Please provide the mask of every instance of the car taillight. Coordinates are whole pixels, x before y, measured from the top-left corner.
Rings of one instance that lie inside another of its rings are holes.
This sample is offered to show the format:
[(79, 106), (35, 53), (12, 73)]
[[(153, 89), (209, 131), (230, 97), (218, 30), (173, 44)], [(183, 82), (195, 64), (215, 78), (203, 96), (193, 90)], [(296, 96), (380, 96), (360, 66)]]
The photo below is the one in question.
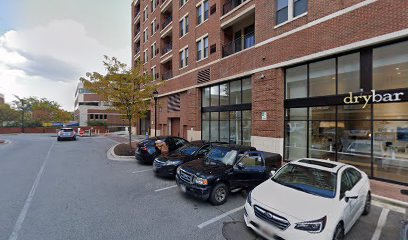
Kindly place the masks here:
[(147, 149), (148, 148), (144, 147), (139, 148), (144, 151), (147, 151)]

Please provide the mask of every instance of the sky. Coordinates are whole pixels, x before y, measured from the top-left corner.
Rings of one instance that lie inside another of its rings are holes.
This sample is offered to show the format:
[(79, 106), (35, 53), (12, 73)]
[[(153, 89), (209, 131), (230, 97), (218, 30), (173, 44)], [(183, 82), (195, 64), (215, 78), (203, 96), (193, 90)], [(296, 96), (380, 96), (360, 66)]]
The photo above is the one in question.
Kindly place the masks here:
[(70, 111), (74, 110), (74, 94), (80, 77), (85, 76), (86, 72), (103, 72), (102, 60), (104, 55), (117, 58), (121, 61), (130, 65), (131, 59), (131, 0), (0, 0), (0, 93), (5, 94), (6, 102), (10, 103), (15, 99), (14, 95), (21, 97), (35, 96), (56, 101), (65, 109)]

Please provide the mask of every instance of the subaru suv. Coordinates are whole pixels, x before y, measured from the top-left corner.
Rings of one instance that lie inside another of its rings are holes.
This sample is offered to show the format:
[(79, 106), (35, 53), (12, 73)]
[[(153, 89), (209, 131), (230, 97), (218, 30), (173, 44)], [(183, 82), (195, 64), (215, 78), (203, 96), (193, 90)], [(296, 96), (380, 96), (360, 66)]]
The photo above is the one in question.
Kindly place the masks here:
[(226, 144), (214, 146), (205, 158), (195, 160), (184, 164), (177, 168), (176, 182), (182, 192), (187, 193), (204, 200), (208, 200), (214, 205), (220, 205), (226, 202), (230, 192), (238, 191), (244, 188), (252, 188), (263, 182), (271, 176), (271, 171), (281, 167), (282, 157), (278, 154), (255, 151), (257, 150), (253, 147)]

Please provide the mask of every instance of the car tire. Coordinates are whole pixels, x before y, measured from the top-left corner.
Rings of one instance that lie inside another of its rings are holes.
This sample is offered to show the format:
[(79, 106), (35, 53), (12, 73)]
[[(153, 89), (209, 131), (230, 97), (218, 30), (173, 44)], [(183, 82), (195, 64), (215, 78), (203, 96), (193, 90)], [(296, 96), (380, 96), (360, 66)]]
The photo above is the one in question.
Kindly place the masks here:
[(371, 209), (371, 193), (369, 192), (368, 191), (364, 207), (364, 211), (363, 211), (362, 215), (365, 216), (369, 214)]
[(341, 223), (339, 223), (336, 228), (336, 229), (334, 233), (333, 240), (344, 240), (344, 229)]
[(61, 141), (61, 140), (58, 136), (57, 141)]
[(227, 200), (229, 194), (229, 190), (227, 185), (223, 183), (218, 183), (213, 189), (210, 195), (209, 200), (213, 205), (220, 205), (224, 204)]

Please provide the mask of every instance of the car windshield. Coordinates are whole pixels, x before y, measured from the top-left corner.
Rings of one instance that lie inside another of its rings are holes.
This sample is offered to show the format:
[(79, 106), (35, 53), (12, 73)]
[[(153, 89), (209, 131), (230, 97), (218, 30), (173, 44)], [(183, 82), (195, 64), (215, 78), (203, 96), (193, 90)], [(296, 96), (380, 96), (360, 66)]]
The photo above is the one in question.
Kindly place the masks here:
[(238, 151), (223, 147), (217, 147), (215, 148), (214, 148), (209, 152), (207, 156), (207, 160), (215, 162), (221, 162), (226, 165), (233, 165), (235, 162)]
[(336, 190), (337, 174), (331, 172), (309, 167), (292, 164), (288, 164), (277, 172), (275, 176), (271, 179), (274, 181), (285, 186), (311, 194), (327, 198), (334, 198), (336, 194)]
[(62, 129), (63, 132), (73, 132), (73, 129)]
[(182, 147), (177, 150), (177, 152), (184, 155), (188, 155), (190, 156), (194, 154), (199, 148), (198, 146), (192, 145), (186, 145)]

